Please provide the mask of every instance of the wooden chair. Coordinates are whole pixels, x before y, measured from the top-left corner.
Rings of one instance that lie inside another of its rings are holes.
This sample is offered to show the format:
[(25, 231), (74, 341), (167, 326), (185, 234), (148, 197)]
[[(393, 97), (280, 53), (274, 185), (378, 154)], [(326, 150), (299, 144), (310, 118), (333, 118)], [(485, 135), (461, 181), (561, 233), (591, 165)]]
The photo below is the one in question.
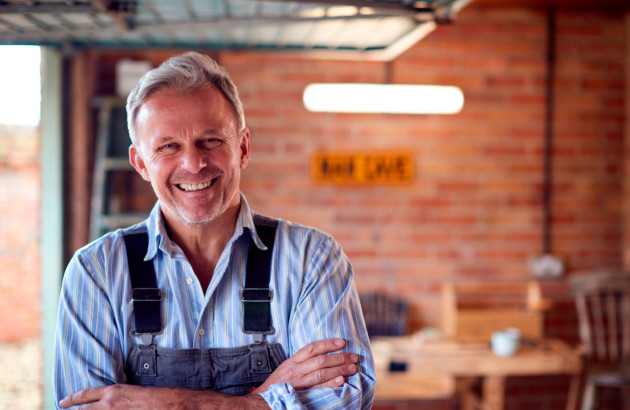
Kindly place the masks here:
[(630, 409), (630, 401), (628, 401), (628, 390), (630, 386), (630, 274), (618, 272), (596, 272), (577, 276), (570, 279), (575, 299), (579, 325), (579, 333), (585, 359), (585, 384), (582, 409), (596, 409), (597, 387), (609, 387), (621, 389), (622, 399), (625, 403), (621, 408)]
[(378, 292), (368, 293), (359, 295), (363, 313), (369, 337), (378, 336), (401, 336), (406, 334), (407, 330), (407, 322), (408, 304), (404, 300), (386, 295)]

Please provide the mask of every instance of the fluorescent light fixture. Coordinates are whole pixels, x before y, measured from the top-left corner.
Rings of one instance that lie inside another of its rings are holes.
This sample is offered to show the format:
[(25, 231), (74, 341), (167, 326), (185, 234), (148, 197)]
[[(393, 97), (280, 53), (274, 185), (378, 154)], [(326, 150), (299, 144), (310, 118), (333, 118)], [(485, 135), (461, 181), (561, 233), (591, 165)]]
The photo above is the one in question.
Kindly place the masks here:
[(461, 111), (464, 101), (464, 97), (460, 88), (453, 86), (419, 85), (384, 84), (316, 84), (309, 84), (304, 90), (303, 101), (307, 110), (317, 112), (368, 113), (432, 114), (455, 114)]

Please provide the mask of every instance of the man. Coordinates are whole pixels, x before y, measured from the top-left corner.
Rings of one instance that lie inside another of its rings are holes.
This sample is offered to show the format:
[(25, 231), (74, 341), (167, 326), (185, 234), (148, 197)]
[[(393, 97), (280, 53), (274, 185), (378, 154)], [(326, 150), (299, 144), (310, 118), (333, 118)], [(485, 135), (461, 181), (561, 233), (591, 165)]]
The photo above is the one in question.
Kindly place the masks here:
[(150, 182), (159, 200), (147, 220), (135, 226), (110, 233), (76, 252), (65, 273), (61, 294), (56, 339), (54, 374), (55, 392), (61, 409), (77, 405), (94, 408), (370, 408), (375, 381), (369, 344), (349, 262), (332, 237), (310, 228), (253, 214), (239, 188), (241, 171), (250, 159), (250, 137), (237, 91), (226, 72), (210, 58), (190, 52), (171, 59), (145, 75), (126, 100), (130, 137), (130, 162), (145, 180)]

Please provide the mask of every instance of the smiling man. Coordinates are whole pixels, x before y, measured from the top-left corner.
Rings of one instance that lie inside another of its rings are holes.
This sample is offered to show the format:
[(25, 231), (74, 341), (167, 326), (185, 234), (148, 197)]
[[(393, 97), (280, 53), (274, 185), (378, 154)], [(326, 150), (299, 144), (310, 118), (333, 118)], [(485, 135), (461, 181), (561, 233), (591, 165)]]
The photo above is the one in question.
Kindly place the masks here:
[(312, 228), (252, 213), (239, 187), (241, 171), (250, 163), (250, 137), (237, 91), (225, 70), (210, 58), (196, 53), (188, 53), (171, 59), (145, 75), (127, 99), (128, 123), (132, 144), (129, 150), (131, 164), (152, 186), (159, 199), (146, 222), (108, 234), (76, 252), (65, 273), (58, 316), (54, 373), (55, 392), (61, 408), (81, 405), (90, 408), (370, 408), (375, 384), (371, 353), (349, 262), (334, 238)]

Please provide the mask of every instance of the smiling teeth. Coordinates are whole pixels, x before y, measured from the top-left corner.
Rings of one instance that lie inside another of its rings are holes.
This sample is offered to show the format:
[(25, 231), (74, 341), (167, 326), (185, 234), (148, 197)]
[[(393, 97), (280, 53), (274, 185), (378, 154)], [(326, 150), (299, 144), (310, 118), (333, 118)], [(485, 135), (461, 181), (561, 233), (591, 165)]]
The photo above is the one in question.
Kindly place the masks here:
[(204, 189), (210, 186), (212, 182), (205, 182), (207, 183), (195, 184), (179, 184), (178, 186), (185, 191), (194, 191)]

